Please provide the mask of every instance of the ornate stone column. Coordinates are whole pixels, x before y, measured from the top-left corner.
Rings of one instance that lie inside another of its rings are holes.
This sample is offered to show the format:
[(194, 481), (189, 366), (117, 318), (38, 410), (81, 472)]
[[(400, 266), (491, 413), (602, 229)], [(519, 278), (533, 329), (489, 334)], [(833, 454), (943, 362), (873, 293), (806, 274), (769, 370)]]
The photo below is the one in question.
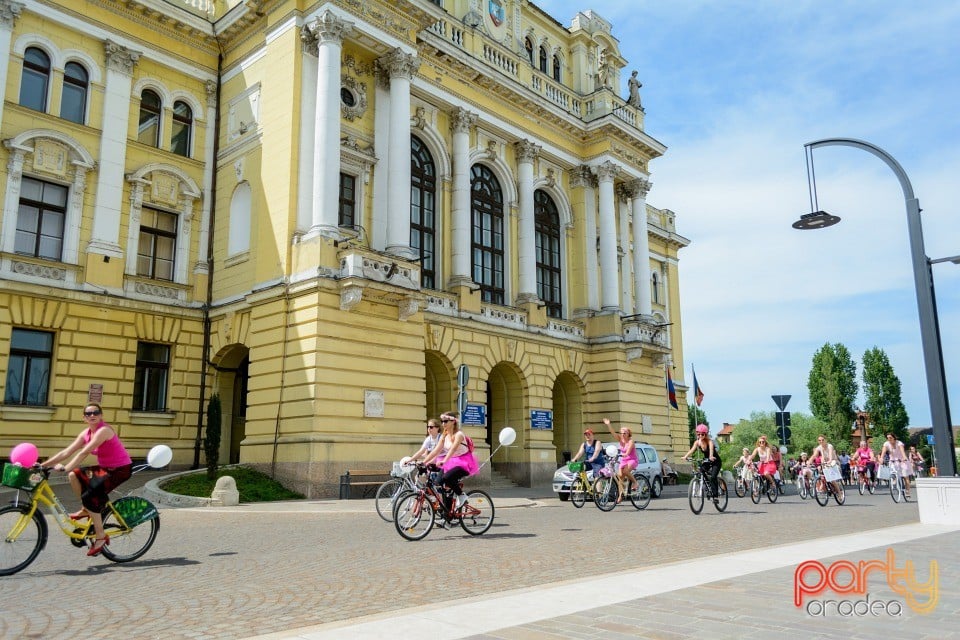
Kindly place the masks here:
[(652, 185), (647, 179), (636, 179), (627, 184), (632, 204), (633, 232), (634, 299), (634, 313), (647, 317), (652, 316), (651, 278), (649, 248), (648, 223), (646, 208), (646, 197)]
[(328, 10), (309, 24), (309, 29), (318, 42), (318, 51), (314, 142), (313, 157), (313, 196), (310, 235), (319, 234), (338, 236), (338, 216), (340, 161), (340, 105), (342, 41), (352, 30), (353, 24), (340, 18)]
[(217, 133), (215, 128), (217, 107), (217, 81), (209, 80), (205, 82), (206, 104), (206, 109), (204, 157), (203, 194), (201, 220), (198, 238), (198, 259), (193, 271), (198, 274), (207, 274), (209, 270), (208, 261), (208, 245), (210, 232), (209, 228), (214, 204), (212, 198), (213, 173), (215, 170), (216, 160), (214, 156), (215, 140)]
[(387, 177), (388, 187), (388, 211), (386, 249), (388, 253), (411, 258), (410, 241), (410, 186), (411, 182), (410, 111), (410, 79), (422, 63), (418, 57), (397, 48), (390, 53), (378, 59), (379, 66), (388, 73), (390, 80), (390, 105), (388, 158), (389, 172)]
[(518, 236), (519, 289), (516, 303), (524, 303), (538, 300), (536, 284), (536, 248), (533, 173), (533, 163), (541, 151), (541, 147), (527, 140), (521, 140), (516, 143), (516, 156), (518, 164), (519, 213)]
[(469, 141), (471, 128), (476, 125), (477, 115), (459, 108), (451, 114), (453, 161), (452, 212), (452, 272), (449, 287), (470, 282), (472, 278), (470, 253), (471, 239), (470, 177)]
[(315, 128), (316, 118), (318, 70), (318, 39), (306, 24), (301, 29), (301, 92), (299, 97), (301, 106), (300, 119), (298, 186), (296, 230), (301, 233), (306, 233), (313, 225), (314, 162), (316, 133)]
[(599, 310), (598, 248), (597, 243), (598, 236), (596, 220), (597, 208), (596, 195), (597, 179), (588, 165), (581, 165), (572, 171), (571, 180), (571, 188), (583, 188), (583, 214), (584, 218), (583, 235), (584, 241), (583, 248), (584, 271), (583, 280), (585, 284), (587, 309), (591, 311)]
[(619, 296), (616, 217), (614, 191), (614, 178), (619, 174), (619, 167), (608, 160), (597, 167), (597, 173), (599, 185), (599, 212), (600, 224), (599, 235), (600, 239), (599, 256), (601, 287), (601, 309), (605, 312), (611, 312), (619, 310)]
[(126, 147), (131, 98), (133, 68), (137, 63), (141, 54), (108, 40), (104, 42), (106, 58), (106, 73), (101, 141), (100, 145), (98, 178), (91, 240), (87, 249), (88, 253), (121, 258), (124, 252), (119, 243), (119, 231), (121, 227)]
[(21, 3), (10, 0), (0, 0), (0, 55), (0, 91), (0, 122), (2, 122), (3, 110), (11, 47), (12, 32), (16, 20), (25, 6)]
[(626, 183), (620, 183), (615, 187), (618, 228), (618, 261), (620, 280), (620, 308), (626, 311), (632, 308), (633, 287), (631, 278), (632, 264), (630, 257), (630, 248), (631, 240), (629, 232), (630, 214), (629, 216), (630, 200)]

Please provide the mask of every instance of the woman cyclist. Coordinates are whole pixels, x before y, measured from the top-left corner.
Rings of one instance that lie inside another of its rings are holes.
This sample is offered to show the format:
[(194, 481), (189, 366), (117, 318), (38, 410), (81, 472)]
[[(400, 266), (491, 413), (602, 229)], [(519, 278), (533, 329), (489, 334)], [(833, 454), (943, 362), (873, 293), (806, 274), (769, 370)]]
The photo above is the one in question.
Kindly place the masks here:
[[(827, 442), (825, 436), (821, 435), (817, 437), (818, 446), (812, 451), (814, 458), (819, 458), (822, 467), (837, 465), (839, 468), (839, 458), (833, 445)], [(831, 481), (834, 490), (837, 495), (840, 495), (842, 488), (839, 481)]]
[(765, 477), (772, 487), (777, 487), (776, 481), (774, 475), (777, 472), (773, 449), (768, 443), (766, 435), (761, 435), (758, 439), (755, 450), (750, 454), (750, 460), (757, 456), (759, 463), (758, 472), (761, 476)]
[[(638, 484), (633, 476), (633, 472), (639, 465), (639, 461), (632, 436), (632, 431), (626, 427), (621, 427), (619, 433), (614, 430), (609, 419), (604, 417), (603, 423), (614, 436), (618, 438), (621, 457), (617, 474), (617, 482), (622, 487), (627, 487), (627, 493), (631, 493), (638, 488)], [(617, 503), (621, 503), (623, 492), (617, 499)]]
[(853, 456), (853, 462), (857, 465), (860, 476), (866, 478), (867, 483), (876, 484), (876, 456), (865, 440), (862, 439)]
[(888, 454), (891, 466), (899, 473), (904, 482), (905, 495), (909, 500), (911, 493), (910, 478), (913, 474), (911, 461), (905, 451), (904, 443), (896, 439), (893, 433), (887, 433), (885, 442), (880, 453), (881, 458)]
[(718, 485), (717, 478), (721, 468), (721, 460), (717, 449), (713, 441), (709, 436), (709, 432), (708, 427), (704, 424), (698, 424), (696, 427), (696, 439), (692, 447), (684, 457), (683, 455), (683, 460), (688, 460), (693, 453), (698, 450), (703, 453), (703, 461), (701, 465), (701, 469), (708, 479), (713, 498), (714, 503), (718, 503), (719, 499)]
[(467, 445), (466, 436), (459, 428), (458, 419), (453, 413), (446, 413), (441, 416), (440, 420), (443, 427), (443, 434), (440, 441), (424, 460), (425, 465), (442, 455), (442, 459), (439, 464), (443, 473), (441, 481), (445, 488), (455, 494), (457, 499), (456, 507), (460, 508), (467, 500), (460, 486), (460, 481), (467, 476), (477, 473), (479, 467), (473, 453)]

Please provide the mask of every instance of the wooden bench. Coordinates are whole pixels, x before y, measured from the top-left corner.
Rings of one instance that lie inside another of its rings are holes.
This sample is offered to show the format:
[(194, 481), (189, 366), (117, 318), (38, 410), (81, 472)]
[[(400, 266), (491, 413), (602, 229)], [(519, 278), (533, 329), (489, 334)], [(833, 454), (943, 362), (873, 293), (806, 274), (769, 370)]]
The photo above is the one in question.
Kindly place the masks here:
[(391, 477), (389, 471), (382, 472), (361, 470), (349, 470), (340, 476), (340, 480), (339, 499), (351, 499), (354, 495), (353, 488), (358, 488), (359, 497), (364, 498), (369, 498), (374, 497), (377, 489), (380, 485)]

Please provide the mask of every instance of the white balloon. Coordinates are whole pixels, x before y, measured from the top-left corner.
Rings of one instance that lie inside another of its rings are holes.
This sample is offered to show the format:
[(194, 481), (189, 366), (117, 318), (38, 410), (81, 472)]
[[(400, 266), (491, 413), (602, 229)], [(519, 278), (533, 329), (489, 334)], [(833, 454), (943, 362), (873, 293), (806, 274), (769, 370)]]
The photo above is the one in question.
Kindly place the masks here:
[(509, 446), (515, 441), (516, 437), (516, 432), (514, 428), (510, 427), (504, 427), (499, 433), (498, 437), (499, 441), (502, 446)]
[(619, 450), (617, 446), (612, 443), (605, 448), (605, 452), (608, 457), (612, 457), (616, 456)]
[(147, 459), (147, 463), (154, 468), (160, 468), (166, 466), (172, 461), (173, 453), (170, 447), (166, 445), (156, 445), (148, 452)]

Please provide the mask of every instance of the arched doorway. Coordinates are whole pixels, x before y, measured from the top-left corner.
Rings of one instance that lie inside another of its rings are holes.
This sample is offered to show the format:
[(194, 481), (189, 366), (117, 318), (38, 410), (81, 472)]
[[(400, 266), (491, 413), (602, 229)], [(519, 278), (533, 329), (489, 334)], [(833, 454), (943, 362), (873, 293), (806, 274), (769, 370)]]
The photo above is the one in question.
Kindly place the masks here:
[(496, 448), (498, 432), (505, 426), (512, 426), (517, 431), (517, 439), (511, 447), (500, 449), (492, 460), (493, 468), (522, 484), (529, 484), (529, 475), (524, 454), (528, 438), (526, 412), (528, 408), (525, 403), (526, 394), (524, 381), (518, 368), (514, 364), (501, 362), (492, 369), (487, 379), (486, 389), (487, 419), (487, 442), (491, 444), (491, 449)]
[(241, 344), (233, 344), (221, 350), (213, 359), (213, 364), (216, 369), (215, 392), (220, 394), (222, 413), (222, 434), (220, 460), (233, 464), (239, 463), (241, 459), (241, 447), (245, 434), (245, 422), (249, 373), (249, 349)]
[(555, 381), (553, 389), (553, 412), (554, 444), (556, 448), (558, 465), (568, 462), (570, 458), (578, 449), (582, 440), (582, 429), (587, 426), (584, 422), (583, 395), (583, 388), (578, 378), (569, 372), (562, 372)]
[(425, 366), (426, 418), (436, 418), (443, 412), (453, 410), (456, 405), (456, 390), (454, 384), (454, 374), (452, 364), (440, 353), (428, 350), (425, 354)]

